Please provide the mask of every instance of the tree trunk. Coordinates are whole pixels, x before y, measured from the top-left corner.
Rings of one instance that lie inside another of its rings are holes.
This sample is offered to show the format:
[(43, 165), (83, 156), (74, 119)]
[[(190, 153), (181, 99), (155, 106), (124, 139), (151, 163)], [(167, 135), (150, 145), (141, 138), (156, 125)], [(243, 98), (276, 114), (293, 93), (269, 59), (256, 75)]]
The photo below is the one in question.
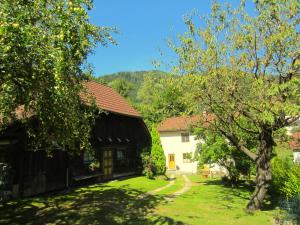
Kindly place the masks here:
[(259, 141), (258, 156), (258, 157), (256, 161), (256, 187), (254, 192), (246, 208), (247, 208), (248, 211), (254, 211), (260, 209), (261, 209), (264, 200), (269, 188), (272, 177), (271, 164), (271, 156), (274, 143), (272, 136), (272, 131), (268, 130), (263, 130), (260, 135)]

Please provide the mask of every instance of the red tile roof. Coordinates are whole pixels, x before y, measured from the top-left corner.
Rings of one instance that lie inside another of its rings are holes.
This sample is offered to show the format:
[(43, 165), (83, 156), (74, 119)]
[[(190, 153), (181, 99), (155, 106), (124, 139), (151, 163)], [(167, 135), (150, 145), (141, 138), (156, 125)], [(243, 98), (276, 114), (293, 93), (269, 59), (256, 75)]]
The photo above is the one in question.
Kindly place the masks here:
[(299, 150), (300, 148), (300, 132), (295, 132), (297, 133), (292, 134), (292, 138), (293, 140), (289, 142), (290, 147), (295, 151), (295, 150)]
[[(195, 115), (193, 116), (185, 116), (169, 118), (165, 120), (158, 126), (158, 130), (159, 132), (176, 131), (186, 131), (192, 126), (202, 121), (202, 122), (207, 123), (213, 119), (211, 115)], [(206, 118), (205, 119), (205, 120), (202, 119)]]
[[(91, 96), (95, 98), (96, 105), (103, 110), (115, 113), (131, 116), (137, 117), (141, 117), (140, 113), (133, 108), (124, 97), (123, 97), (114, 90), (111, 88), (93, 81), (89, 81), (84, 83), (84, 85), (86, 88), (87, 93)], [(85, 93), (80, 95), (84, 102), (85, 101), (87, 100), (87, 94)]]
[(292, 137), (295, 139), (300, 139), (300, 132), (295, 132), (297, 133), (292, 134)]
[[(110, 112), (126, 115), (136, 117), (141, 117), (140, 113), (133, 108), (127, 101), (127, 100), (111, 88), (101, 84), (91, 81), (83, 83), (86, 88), (86, 93), (81, 93), (80, 96), (83, 101), (87, 103), (88, 101), (88, 96), (94, 97), (97, 106), (101, 109)], [(17, 119), (22, 119), (31, 117), (35, 113), (31, 112), (26, 112), (23, 105), (18, 107), (15, 112)], [(2, 119), (0, 115), (0, 123)]]

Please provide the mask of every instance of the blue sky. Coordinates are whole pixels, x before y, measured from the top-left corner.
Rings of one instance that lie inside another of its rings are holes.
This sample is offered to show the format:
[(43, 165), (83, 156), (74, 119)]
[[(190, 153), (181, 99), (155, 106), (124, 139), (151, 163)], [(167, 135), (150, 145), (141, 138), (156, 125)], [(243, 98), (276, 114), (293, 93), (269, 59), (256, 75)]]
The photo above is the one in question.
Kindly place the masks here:
[[(125, 71), (148, 70), (156, 68), (152, 65), (152, 60), (162, 60), (163, 64), (159, 69), (167, 71), (176, 59), (176, 55), (167, 47), (167, 39), (171, 39), (175, 40), (178, 34), (185, 32), (185, 26), (183, 20), (183, 16), (196, 9), (199, 15), (209, 14), (210, 8), (210, 0), (94, 0), (94, 9), (89, 12), (90, 18), (92, 23), (101, 26), (116, 27), (120, 33), (113, 35), (118, 44), (117, 46), (109, 45), (105, 47), (99, 45), (93, 54), (88, 57), (88, 62), (93, 66), (95, 75), (99, 76), (116, 72)], [(231, 0), (230, 3), (237, 5), (239, 0)]]

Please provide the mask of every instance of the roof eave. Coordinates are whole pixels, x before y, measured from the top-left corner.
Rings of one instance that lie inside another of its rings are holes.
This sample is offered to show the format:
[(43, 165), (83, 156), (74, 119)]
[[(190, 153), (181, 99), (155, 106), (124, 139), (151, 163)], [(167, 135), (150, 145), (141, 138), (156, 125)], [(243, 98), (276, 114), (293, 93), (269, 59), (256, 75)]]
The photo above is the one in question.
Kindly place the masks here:
[(140, 115), (135, 115), (123, 113), (118, 112), (110, 110), (102, 109), (100, 107), (100, 109), (109, 113), (111, 113), (124, 116), (136, 118), (141, 118), (142, 120), (142, 116)]
[(184, 131), (188, 132), (190, 130), (186, 129), (179, 129), (175, 130), (158, 130), (158, 132), (180, 132)]

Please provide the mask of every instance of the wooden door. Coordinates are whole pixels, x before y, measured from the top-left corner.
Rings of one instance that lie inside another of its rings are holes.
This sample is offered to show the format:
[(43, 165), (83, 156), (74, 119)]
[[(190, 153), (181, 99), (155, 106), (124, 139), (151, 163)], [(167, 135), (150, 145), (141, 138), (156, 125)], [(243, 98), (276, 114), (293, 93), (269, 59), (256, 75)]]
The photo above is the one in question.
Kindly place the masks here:
[(168, 154), (169, 168), (170, 169), (175, 169), (175, 155), (173, 154)]
[(113, 173), (113, 150), (111, 149), (105, 149), (103, 152), (103, 169), (104, 177), (105, 179), (110, 178), (112, 177)]

